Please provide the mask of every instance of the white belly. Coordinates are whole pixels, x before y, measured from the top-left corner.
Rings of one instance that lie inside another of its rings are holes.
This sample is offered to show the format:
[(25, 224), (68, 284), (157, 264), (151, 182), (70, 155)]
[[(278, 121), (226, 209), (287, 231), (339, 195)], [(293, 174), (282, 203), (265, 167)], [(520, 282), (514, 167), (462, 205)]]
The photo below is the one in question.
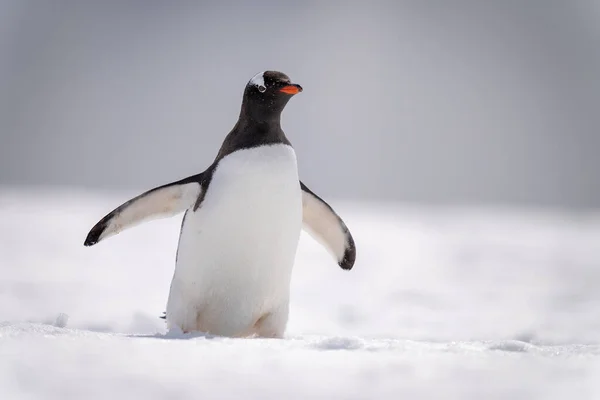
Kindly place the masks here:
[(295, 151), (288, 145), (271, 145), (234, 152), (221, 160), (213, 176), (201, 207), (195, 212), (188, 210), (180, 237), (176, 266), (167, 307), (167, 321), (170, 327), (176, 326), (185, 331), (198, 330), (220, 335), (237, 336), (245, 334), (261, 316), (272, 312), (285, 311), (286, 321), (290, 286), (290, 280), (302, 224), (302, 206)]

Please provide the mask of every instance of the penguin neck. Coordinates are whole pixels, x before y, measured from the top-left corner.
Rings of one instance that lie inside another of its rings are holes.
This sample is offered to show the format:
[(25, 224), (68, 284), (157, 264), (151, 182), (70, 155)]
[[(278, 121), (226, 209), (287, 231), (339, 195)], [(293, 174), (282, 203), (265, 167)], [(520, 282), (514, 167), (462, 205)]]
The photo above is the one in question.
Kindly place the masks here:
[(281, 128), (280, 119), (281, 112), (273, 113), (272, 111), (266, 119), (264, 113), (253, 113), (242, 107), (239, 119), (224, 141), (215, 159), (216, 162), (229, 154), (237, 150), (272, 144), (279, 144), (292, 145)]
[(238, 126), (245, 128), (255, 128), (259, 131), (264, 131), (281, 130), (281, 110), (274, 109), (263, 105), (251, 105), (244, 101), (241, 108), (238, 122)]
[(238, 121), (238, 127), (244, 129), (253, 129), (259, 132), (277, 131), (281, 129), (281, 119), (279, 114), (277, 117), (269, 118), (260, 117), (245, 115), (241, 115)]

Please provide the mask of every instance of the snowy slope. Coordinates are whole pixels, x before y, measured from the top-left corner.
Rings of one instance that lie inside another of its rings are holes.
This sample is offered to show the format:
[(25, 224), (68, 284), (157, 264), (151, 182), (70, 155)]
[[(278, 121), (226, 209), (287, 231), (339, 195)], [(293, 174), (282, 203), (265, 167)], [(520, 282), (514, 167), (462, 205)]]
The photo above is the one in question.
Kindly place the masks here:
[(165, 309), (181, 217), (148, 223), (87, 249), (82, 244), (89, 228), (103, 215), (135, 193), (104, 195), (78, 192), (20, 191), (4, 188), (0, 194), (0, 399), (204, 399), (370, 399), (434, 398), (455, 399), (593, 399), (600, 395), (600, 214), (575, 215), (500, 209), (451, 209), (332, 202), (354, 234), (359, 252), (355, 269), (347, 273), (338, 268), (327, 252), (305, 234), (302, 238), (294, 274), (290, 319), (285, 340), (233, 339), (165, 334), (164, 321), (158, 318)]

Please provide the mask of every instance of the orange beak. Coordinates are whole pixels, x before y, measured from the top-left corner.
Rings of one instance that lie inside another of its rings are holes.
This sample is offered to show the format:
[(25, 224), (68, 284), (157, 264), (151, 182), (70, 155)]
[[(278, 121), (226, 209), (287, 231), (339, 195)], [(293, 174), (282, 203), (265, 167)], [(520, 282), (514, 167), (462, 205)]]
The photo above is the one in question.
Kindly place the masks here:
[(296, 84), (291, 84), (293, 85), (288, 85), (281, 88), (280, 91), (281, 92), (292, 95), (294, 95), (302, 91), (303, 90), (301, 86)]

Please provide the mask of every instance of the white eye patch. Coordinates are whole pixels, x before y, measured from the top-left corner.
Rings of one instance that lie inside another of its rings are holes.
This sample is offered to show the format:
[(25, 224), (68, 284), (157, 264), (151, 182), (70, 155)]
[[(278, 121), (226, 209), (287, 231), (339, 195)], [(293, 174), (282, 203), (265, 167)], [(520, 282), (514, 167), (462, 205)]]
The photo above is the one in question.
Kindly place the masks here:
[(251, 84), (257, 87), (260, 92), (262, 93), (266, 91), (266, 86), (264, 80), (264, 70), (263, 72), (256, 74), (250, 81)]

